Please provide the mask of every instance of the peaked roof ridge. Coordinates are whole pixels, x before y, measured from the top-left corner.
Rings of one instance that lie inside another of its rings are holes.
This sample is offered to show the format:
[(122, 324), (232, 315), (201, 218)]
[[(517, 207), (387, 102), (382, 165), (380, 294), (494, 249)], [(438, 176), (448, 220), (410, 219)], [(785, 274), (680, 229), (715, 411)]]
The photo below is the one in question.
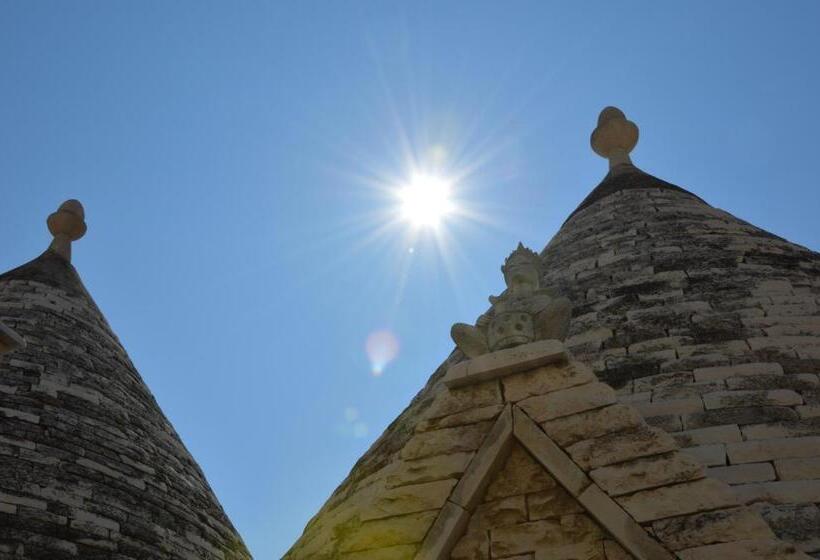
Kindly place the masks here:
[(610, 171), (602, 180), (583, 200), (579, 205), (567, 218), (564, 223), (568, 222), (572, 217), (592, 204), (617, 192), (625, 190), (649, 188), (667, 189), (687, 194), (708, 205), (703, 199), (688, 190), (658, 178), (630, 164), (618, 167), (617, 172)]

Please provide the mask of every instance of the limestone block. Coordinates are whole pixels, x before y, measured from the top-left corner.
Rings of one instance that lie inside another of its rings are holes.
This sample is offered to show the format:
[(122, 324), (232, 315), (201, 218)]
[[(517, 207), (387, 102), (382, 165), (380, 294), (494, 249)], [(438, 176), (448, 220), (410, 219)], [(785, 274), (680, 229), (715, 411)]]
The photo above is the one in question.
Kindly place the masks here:
[(667, 546), (673, 550), (678, 550), (720, 543), (759, 538), (773, 539), (775, 537), (768, 525), (759, 514), (745, 508), (735, 508), (707, 512), (655, 521), (652, 525), (656, 537)]
[(470, 519), (467, 532), (484, 532), (488, 529), (509, 525), (514, 525), (528, 521), (527, 516), (527, 506), (525, 494), (520, 494), (482, 503), (477, 506)]
[(616, 402), (616, 395), (611, 387), (603, 383), (590, 383), (585, 385), (578, 386), (538, 396), (531, 397), (519, 402), (519, 406), (536, 422), (541, 422), (605, 406)]
[(364, 521), (441, 508), (457, 482), (454, 478), (439, 481), (395, 487), (380, 493), (361, 510), (360, 519)]
[(342, 541), (340, 547), (340, 552), (350, 552), (381, 548), (397, 545), (420, 543), (438, 515), (438, 511), (436, 510), (365, 522), (359, 527), (349, 533)]
[(672, 372), (670, 373), (663, 373), (639, 378), (635, 380), (635, 391), (637, 392), (684, 385), (692, 383), (694, 379), (693, 374), (688, 372)]
[(817, 530), (820, 525), (820, 509), (813, 504), (789, 505), (755, 504), (754, 509), (760, 512), (765, 520), (773, 530), (777, 537), (787, 542), (796, 544), (802, 551), (820, 551), (820, 534)]
[(712, 426), (731, 424), (736, 424), (741, 426), (763, 422), (797, 421), (798, 417), (796, 412), (792, 408), (786, 407), (764, 406), (728, 408), (709, 410), (699, 413), (689, 414), (682, 417), (684, 429), (690, 430)]
[(631, 560), (634, 558), (620, 546), (616, 541), (609, 540), (604, 540), (603, 543), (605, 560)]
[(609, 339), (612, 338), (613, 334), (612, 330), (604, 327), (596, 327), (574, 335), (567, 338), (565, 343), (568, 348), (572, 348), (585, 345), (592, 344), (596, 345), (596, 347), (600, 347), (600, 344)]
[(447, 416), (422, 420), (416, 427), (416, 432), (422, 432), (449, 427), (453, 427), (473, 424), (496, 418), (503, 408), (503, 404), (495, 404), (493, 405), (470, 409)]
[(584, 509), (576, 499), (560, 486), (557, 486), (548, 490), (529, 494), (526, 497), (529, 519), (532, 521), (557, 517), (574, 513), (583, 513)]
[(566, 446), (581, 440), (596, 438), (614, 432), (631, 429), (639, 426), (643, 423), (636, 411), (631, 407), (619, 404), (612, 405), (544, 422), (541, 426), (547, 434), (561, 445)]
[(780, 347), (789, 348), (806, 348), (804, 347), (815, 348), (820, 346), (820, 337), (808, 336), (779, 336), (775, 337), (754, 337), (747, 340), (752, 350), (759, 350), (772, 347), (776, 348)]
[(795, 407), (795, 409), (801, 419), (811, 419), (820, 417), (820, 406), (814, 405), (807, 405), (805, 406), (799, 406)]
[(682, 450), (682, 452), (691, 457), (704, 466), (710, 467), (713, 466), (721, 466), (726, 464), (726, 450), (724, 444), (711, 444), (707, 445), (689, 447)]
[(801, 420), (759, 424), (755, 424), (747, 426), (743, 426), (741, 430), (745, 439), (750, 440), (767, 439), (790, 438), (815, 435), (820, 433), (820, 420), (814, 419), (801, 419)]
[[(774, 461), (774, 467), (780, 480), (797, 480), (820, 479), (820, 456), (815, 457), (784, 459)], [(820, 447), (814, 451), (820, 454)]]
[(590, 476), (609, 496), (616, 496), (634, 492), (640, 490), (698, 479), (704, 476), (703, 468), (697, 461), (680, 453), (669, 453), (630, 461), (596, 469), (590, 472)]
[(416, 545), (399, 545), (383, 548), (345, 553), (341, 555), (342, 560), (413, 560), (418, 548)]
[(571, 544), (535, 551), (534, 560), (602, 560), (604, 554), (603, 541), (599, 540), (575, 544)]
[(484, 499), (488, 501), (514, 495), (521, 495), (548, 489), (555, 487), (557, 483), (530, 455), (522, 446), (515, 445), (502, 469), (489, 485)]
[(437, 455), (474, 451), (480, 446), (491, 426), (490, 421), (472, 425), (449, 428), (416, 434), (410, 439), (400, 453), (401, 458), (405, 460), (412, 460)]
[(444, 383), (450, 387), (455, 387), (498, 378), (515, 373), (526, 371), (542, 366), (566, 360), (566, 351), (563, 343), (557, 340), (541, 340), (530, 343), (481, 355), (449, 369), (444, 378)]
[(776, 481), (733, 486), (732, 490), (741, 502), (750, 503), (764, 501), (777, 504), (820, 502), (820, 480), (803, 480), (799, 481)]
[(713, 381), (726, 379), (731, 377), (757, 375), (783, 375), (783, 367), (778, 363), (760, 363), (758, 362), (726, 366), (712, 367), (707, 367), (695, 369), (693, 373), (696, 381)]
[(463, 473), (474, 454), (468, 452), (434, 456), (412, 461), (402, 461), (393, 473), (387, 476), (386, 481), (387, 488), (451, 478), (456, 478)]
[(500, 386), (497, 381), (489, 381), (456, 388), (447, 389), (439, 393), (433, 403), (425, 413), (425, 419), (438, 418), (477, 408), (503, 403)]
[(720, 391), (703, 395), (703, 401), (706, 408), (710, 409), (751, 406), (793, 406), (803, 404), (802, 397), (794, 391), (786, 389), (777, 389), (766, 391)]
[(616, 501), (640, 523), (709, 510), (730, 507), (737, 505), (737, 500), (730, 490), (728, 486), (721, 482), (707, 478), (698, 480), (639, 492), (634, 494), (617, 498)]
[(465, 535), (461, 537), (451, 552), (450, 556), (450, 560), (489, 560), (490, 556), (490, 548), (489, 535), (487, 531), (468, 531)]
[(751, 463), (710, 468), (708, 469), (707, 474), (711, 477), (725, 482), (731, 485), (746, 484), (746, 483), (771, 481), (776, 479), (775, 471), (771, 463), (766, 462), (764, 463)]
[(640, 414), (645, 417), (649, 417), (671, 415), (681, 415), (703, 411), (704, 407), (703, 401), (698, 397), (694, 398), (656, 401), (645, 403), (639, 402), (632, 404)]
[(675, 450), (677, 447), (671, 437), (665, 432), (659, 429), (644, 426), (633, 430), (618, 432), (593, 439), (580, 441), (569, 446), (566, 450), (577, 464), (586, 470), (642, 457), (660, 454)]
[(540, 395), (595, 381), (595, 376), (590, 369), (579, 362), (572, 362), (565, 365), (554, 365), (541, 367), (531, 371), (508, 376), (502, 380), (506, 400), (510, 402), (516, 402), (531, 396)]
[(785, 458), (799, 458), (817, 456), (820, 449), (820, 435), (811, 437), (802, 437), (786, 439), (766, 440), (758, 440), (727, 444), (727, 453), (731, 464), (759, 462)]
[(656, 388), (653, 392), (653, 401), (679, 400), (684, 399), (700, 398), (704, 394), (724, 390), (726, 387), (724, 381), (713, 381), (709, 382), (700, 382), (684, 385), (671, 386)]
[(660, 416), (655, 416), (647, 417), (644, 419), (647, 424), (653, 427), (656, 427), (670, 433), (682, 430), (682, 424), (679, 415), (662, 415)]
[(566, 515), (559, 519), (541, 520), (515, 525), (502, 527), (491, 531), (491, 553), (493, 557), (500, 557), (544, 550), (566, 545), (600, 541), (603, 535), (597, 524), (588, 517), (581, 514)]
[(742, 441), (741, 432), (737, 425), (731, 424), (729, 425), (715, 426), (679, 432), (671, 435), (680, 447), (690, 447), (700, 445), (707, 445), (717, 443), (729, 443)]
[(683, 550), (677, 553), (680, 560), (746, 560), (753, 558), (760, 560), (812, 560), (792, 545), (773, 539), (753, 539), (740, 541), (710, 545)]

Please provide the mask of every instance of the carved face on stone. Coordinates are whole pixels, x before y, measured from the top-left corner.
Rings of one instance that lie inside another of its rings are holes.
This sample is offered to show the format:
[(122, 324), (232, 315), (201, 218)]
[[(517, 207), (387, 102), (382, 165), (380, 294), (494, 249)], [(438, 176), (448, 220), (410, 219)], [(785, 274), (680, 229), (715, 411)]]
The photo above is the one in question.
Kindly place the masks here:
[(533, 290), (538, 288), (540, 283), (541, 263), (539, 258), (536, 253), (526, 248), (520, 242), (518, 247), (506, 260), (502, 268), (506, 284), (510, 288), (514, 290), (526, 286)]
[(493, 318), (487, 333), (488, 348), (492, 351), (508, 348), (531, 342), (535, 339), (534, 331), (533, 318), (531, 314), (523, 312), (514, 311), (502, 313)]

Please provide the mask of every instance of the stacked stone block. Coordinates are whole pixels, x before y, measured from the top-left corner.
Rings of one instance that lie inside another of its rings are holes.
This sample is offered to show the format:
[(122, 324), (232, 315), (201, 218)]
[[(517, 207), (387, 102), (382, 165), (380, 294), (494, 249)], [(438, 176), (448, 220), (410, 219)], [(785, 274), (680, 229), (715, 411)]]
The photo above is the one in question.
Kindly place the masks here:
[(483, 356), (451, 367), (439, 383), (434, 401), (419, 418), (414, 433), (399, 452), (356, 491), (326, 505), (286, 558), (339, 558), (361, 560), (419, 559), (484, 560), (496, 559), (541, 560), (687, 559), (702, 560), (731, 550), (729, 558), (806, 559), (796, 547), (778, 540), (758, 512), (741, 505), (725, 483), (709, 477), (698, 461), (680, 452), (673, 438), (663, 430), (649, 426), (631, 406), (617, 402), (616, 391), (598, 381), (589, 367), (570, 360), (558, 341), (546, 341)]
[(651, 424), (664, 429), (715, 477), (731, 485), (736, 496), (760, 510), (778, 535), (810, 552), (820, 553), (820, 429), (818, 403), (820, 360), (820, 256), (711, 207), (698, 198), (638, 171), (625, 176), (608, 178), (600, 189), (620, 182), (620, 188), (580, 209), (567, 221), (542, 254), (547, 269), (546, 281), (558, 287), (576, 303), (568, 344), (578, 358), (593, 367), (599, 378), (616, 388), (621, 402), (633, 405)]
[(47, 559), (122, 560), (135, 559), (238, 560), (251, 558), (198, 467), (164, 415), (72, 267), (64, 258), (49, 250), (37, 260), (0, 276), (0, 320), (24, 337), (27, 346), (0, 356), (0, 559)]

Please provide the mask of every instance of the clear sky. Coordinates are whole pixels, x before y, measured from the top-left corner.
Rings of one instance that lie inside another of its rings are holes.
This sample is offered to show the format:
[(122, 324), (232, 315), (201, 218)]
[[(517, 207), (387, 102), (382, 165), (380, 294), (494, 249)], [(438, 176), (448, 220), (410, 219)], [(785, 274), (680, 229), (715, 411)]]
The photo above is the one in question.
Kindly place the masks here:
[[(587, 141), (601, 107), (618, 104), (641, 128), (641, 141), (632, 155), (636, 165), (758, 225), (812, 249), (820, 248), (818, 160), (820, 131), (820, 1), (778, 2), (356, 2), (54, 1), (0, 0), (0, 269), (6, 270), (38, 255), (50, 242), (44, 219), (63, 199), (77, 197), (86, 207), (89, 233), (74, 246), (75, 265), (163, 408), (206, 473), (225, 508), (257, 559), (280, 557), (358, 458), (402, 409), (451, 350), (450, 323), (474, 320), (503, 285), (499, 265), (519, 240), (539, 251), (606, 171), (606, 162), (593, 154)], [(455, 210), (435, 228), (416, 229), (398, 216), (396, 193), (416, 169), (451, 179)], [(398, 341), (398, 353), (376, 376), (365, 346), (369, 334), (387, 330)]]

